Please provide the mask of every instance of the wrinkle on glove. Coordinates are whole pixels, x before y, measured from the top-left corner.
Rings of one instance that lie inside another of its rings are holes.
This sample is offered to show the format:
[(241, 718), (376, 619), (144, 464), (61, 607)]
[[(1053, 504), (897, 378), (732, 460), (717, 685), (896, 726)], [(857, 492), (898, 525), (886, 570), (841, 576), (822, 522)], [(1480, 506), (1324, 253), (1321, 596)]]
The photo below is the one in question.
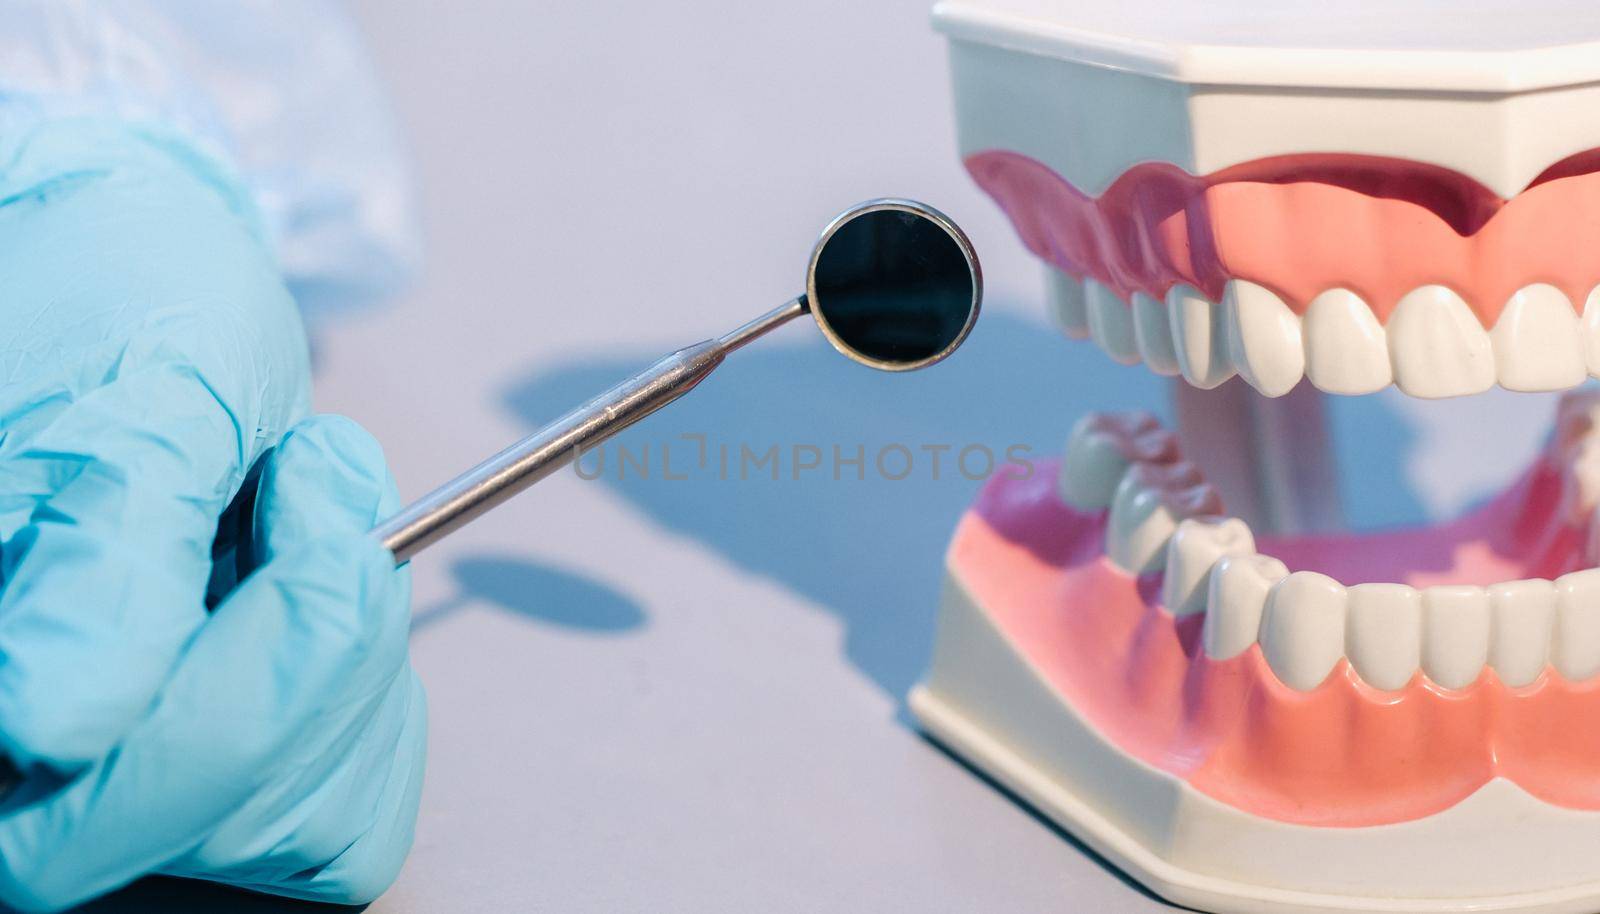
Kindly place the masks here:
[(309, 408), (309, 362), (303, 328), (247, 200), (227, 175), (178, 141), (115, 123), (86, 120), (43, 123), (28, 133), (0, 135), (0, 752), (25, 772), (70, 775), (101, 759), (141, 717), (206, 618), (204, 600), (218, 518), (256, 460)]
[(424, 694), (408, 662), (409, 576), (367, 531), (400, 506), (377, 444), (350, 420), (319, 416), (294, 428), (264, 464), (256, 512), (257, 569), (222, 603), (183, 655), (154, 704), (114, 750), (61, 791), (0, 818), (0, 902), (28, 912), (62, 909), (151, 873), (211, 880), (282, 895), (349, 904), (370, 902), (393, 881), (411, 844), (423, 773), (426, 725)]

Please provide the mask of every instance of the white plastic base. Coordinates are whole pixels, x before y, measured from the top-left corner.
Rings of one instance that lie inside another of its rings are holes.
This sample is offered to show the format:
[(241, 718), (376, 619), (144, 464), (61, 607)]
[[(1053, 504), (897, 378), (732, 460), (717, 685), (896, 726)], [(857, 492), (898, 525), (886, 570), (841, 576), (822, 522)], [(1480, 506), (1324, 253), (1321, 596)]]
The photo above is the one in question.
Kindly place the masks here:
[(1360, 828), (1316, 828), (1255, 817), (1198, 793), (1184, 781), (1127, 756), (1101, 737), (1038, 675), (954, 576), (950, 576), (941, 605), (937, 647), (929, 675), (910, 695), (911, 710), (928, 734), (1052, 819), (1150, 890), (1178, 904), (1213, 912), (1541, 912), (1575, 914), (1600, 910), (1600, 813), (1567, 810), (1544, 803), (1507, 781), (1496, 779), (1449, 811), (1411, 822)]

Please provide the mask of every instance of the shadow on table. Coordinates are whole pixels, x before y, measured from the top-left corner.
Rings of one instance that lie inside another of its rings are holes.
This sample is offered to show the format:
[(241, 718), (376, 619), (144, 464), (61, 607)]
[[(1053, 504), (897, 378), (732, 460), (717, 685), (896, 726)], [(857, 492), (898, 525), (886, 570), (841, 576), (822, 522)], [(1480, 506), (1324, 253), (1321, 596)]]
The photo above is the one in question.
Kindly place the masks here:
[(227, 912), (231, 914), (349, 914), (366, 910), (366, 906), (347, 906), (315, 903), (256, 894), (198, 881), (164, 878), (148, 878), (119, 891), (74, 909), (69, 914), (170, 914), (175, 911), (192, 912)]
[[(897, 700), (912, 686), (929, 654), (944, 548), (958, 519), (980, 484), (975, 477), (1004, 462), (1007, 450), (1037, 458), (1058, 455), (1074, 419), (1086, 409), (1165, 408), (1164, 381), (1141, 369), (1117, 366), (1085, 344), (1066, 343), (1048, 328), (996, 310), (985, 316), (964, 348), (947, 362), (920, 372), (891, 376), (848, 363), (805, 326), (735, 355), (694, 393), (585, 457), (579, 467), (592, 484), (612, 487), (668, 529), (694, 537), (746, 569), (767, 575), (843, 618), (849, 660)], [(506, 403), (530, 428), (544, 423), (654, 360), (660, 353), (638, 351), (538, 372), (506, 393)], [(956, 463), (966, 448), (965, 472)]]
[(639, 605), (601, 582), (579, 574), (510, 555), (483, 554), (459, 559), (450, 568), (458, 589), (455, 594), (414, 612), (411, 629), (414, 633), (440, 621), (475, 599), (546, 625), (600, 635), (615, 635), (641, 628), (648, 619)]

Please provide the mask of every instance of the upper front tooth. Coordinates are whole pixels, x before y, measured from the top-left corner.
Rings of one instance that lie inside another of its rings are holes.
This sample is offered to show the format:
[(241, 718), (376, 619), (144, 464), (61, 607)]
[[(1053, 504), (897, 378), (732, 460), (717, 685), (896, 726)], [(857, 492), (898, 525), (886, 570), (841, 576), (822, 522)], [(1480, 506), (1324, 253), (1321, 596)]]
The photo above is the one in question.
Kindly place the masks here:
[(1138, 364), (1139, 356), (1131, 308), (1106, 286), (1093, 280), (1085, 280), (1090, 336), (1116, 362), (1127, 365)]
[(1089, 412), (1075, 426), (1069, 439), (1058, 482), (1058, 491), (1063, 501), (1082, 510), (1098, 510), (1109, 506), (1117, 486), (1130, 465), (1136, 461), (1167, 462), (1177, 457), (1176, 437), (1161, 427), (1155, 418), (1146, 413), (1102, 414)]
[(1251, 552), (1221, 557), (1212, 570), (1208, 587), (1206, 613), (1202, 629), (1202, 641), (1206, 654), (1213, 659), (1224, 660), (1234, 657), (1256, 642), (1260, 632), (1264, 606), (1273, 587), (1288, 576), (1288, 570), (1279, 559)]
[(1179, 374), (1179, 365), (1165, 305), (1145, 293), (1137, 292), (1132, 295), (1132, 303), (1137, 349), (1146, 366), (1157, 374), (1170, 376)]
[(1552, 663), (1562, 676), (1571, 681), (1582, 681), (1600, 672), (1600, 568), (1592, 568), (1562, 576), (1556, 580), (1556, 614), (1551, 643)]
[(1236, 518), (1197, 517), (1185, 520), (1179, 524), (1168, 545), (1166, 569), (1163, 584), (1163, 604), (1175, 617), (1205, 611), (1213, 568), (1223, 556), (1255, 553), (1255, 543), (1248, 525)]
[(1387, 335), (1396, 384), (1407, 394), (1425, 398), (1438, 398), (1483, 392), (1495, 383), (1495, 365), (1489, 335), (1461, 297), (1447, 287), (1432, 285), (1417, 288), (1401, 299), (1387, 323)]
[(1600, 287), (1596, 287), (1587, 296), (1581, 323), (1585, 354), (1589, 372), (1592, 376), (1600, 377)]
[(1276, 397), (1286, 394), (1299, 382), (1305, 371), (1305, 351), (1302, 341), (1300, 318), (1291, 311), (1277, 295), (1265, 287), (1243, 280), (1231, 280), (1226, 287), (1224, 302), (1228, 332), (1228, 351), (1239, 374), (1253, 387), (1265, 396)]
[(1194, 288), (1182, 284), (1171, 287), (1166, 297), (1171, 334), (1174, 341), (1178, 365), (1187, 382), (1198, 389), (1214, 389), (1234, 375), (1234, 369), (1228, 356), (1226, 342), (1226, 323), (1221, 308), (1213, 304)]
[(1119, 484), (1113, 498), (1106, 530), (1106, 554), (1113, 563), (1132, 574), (1146, 574), (1163, 566), (1168, 541), (1185, 514), (1185, 509), (1174, 503), (1174, 495), (1185, 489), (1204, 488), (1198, 470), (1186, 461), (1167, 465), (1139, 463), (1131, 466)]
[(1447, 688), (1462, 689), (1478, 680), (1488, 659), (1490, 636), (1490, 604), (1487, 592), (1483, 588), (1469, 585), (1439, 585), (1423, 590), (1424, 630), (1422, 669), (1432, 681)]
[(1371, 583), (1351, 586), (1348, 591), (1348, 656), (1358, 676), (1377, 689), (1394, 690), (1402, 688), (1411, 680), (1421, 664), (1422, 620), (1422, 597), (1414, 588), (1402, 584)]
[(1505, 685), (1516, 687), (1529, 684), (1537, 678), (1548, 660), (1556, 601), (1555, 586), (1548, 580), (1524, 580), (1494, 585), (1488, 588), (1492, 623), (1488, 661)]
[(1566, 295), (1553, 286), (1541, 283), (1525, 287), (1514, 294), (1506, 304), (1491, 333), (1500, 386), (1513, 391), (1540, 391), (1561, 390), (1581, 384), (1588, 374), (1578, 316)]
[(1084, 281), (1054, 268), (1049, 268), (1049, 300), (1056, 325), (1066, 336), (1076, 339), (1085, 339), (1089, 337), (1086, 294)]
[(1306, 352), (1306, 375), (1318, 389), (1331, 393), (1356, 395), (1374, 392), (1387, 387), (1393, 379), (1385, 331), (1366, 302), (1347, 289), (1331, 289), (1320, 294), (1311, 302), (1304, 316), (1303, 324)]
[(1344, 655), (1347, 608), (1346, 589), (1333, 579), (1315, 572), (1300, 571), (1290, 575), (1275, 586), (1268, 596), (1262, 620), (1260, 640), (1265, 658), (1281, 682), (1299, 691), (1310, 691), (1322, 683)]

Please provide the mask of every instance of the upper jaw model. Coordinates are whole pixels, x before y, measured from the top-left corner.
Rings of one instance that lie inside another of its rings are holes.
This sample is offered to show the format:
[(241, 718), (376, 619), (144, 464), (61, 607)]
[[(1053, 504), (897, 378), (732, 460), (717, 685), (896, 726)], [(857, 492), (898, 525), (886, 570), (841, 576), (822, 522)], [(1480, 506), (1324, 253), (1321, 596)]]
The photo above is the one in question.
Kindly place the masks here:
[(1417, 398), (1576, 388), (1600, 372), (1600, 44), (1600, 18), (1587, 3), (1532, 0), (1489, 10), (1438, 3), (1110, 4), (1071, 0), (943, 0), (934, 21), (950, 37), (962, 155), (973, 177), (1009, 215), (1023, 243), (1048, 265), (1052, 311), (1068, 337), (1091, 338), (1113, 359), (1174, 377), (1178, 429), (1139, 414), (1082, 416), (1056, 465), (995, 476), (960, 524), (950, 548), (935, 657), (910, 706), (925, 729), (1166, 899), (1208, 911), (1600, 911), (1600, 395), (1568, 392), (1544, 452), (1505, 491), (1468, 515), (1434, 528), (1361, 534), (1337, 531), (1317, 393), (1364, 395), (1392, 385)]

